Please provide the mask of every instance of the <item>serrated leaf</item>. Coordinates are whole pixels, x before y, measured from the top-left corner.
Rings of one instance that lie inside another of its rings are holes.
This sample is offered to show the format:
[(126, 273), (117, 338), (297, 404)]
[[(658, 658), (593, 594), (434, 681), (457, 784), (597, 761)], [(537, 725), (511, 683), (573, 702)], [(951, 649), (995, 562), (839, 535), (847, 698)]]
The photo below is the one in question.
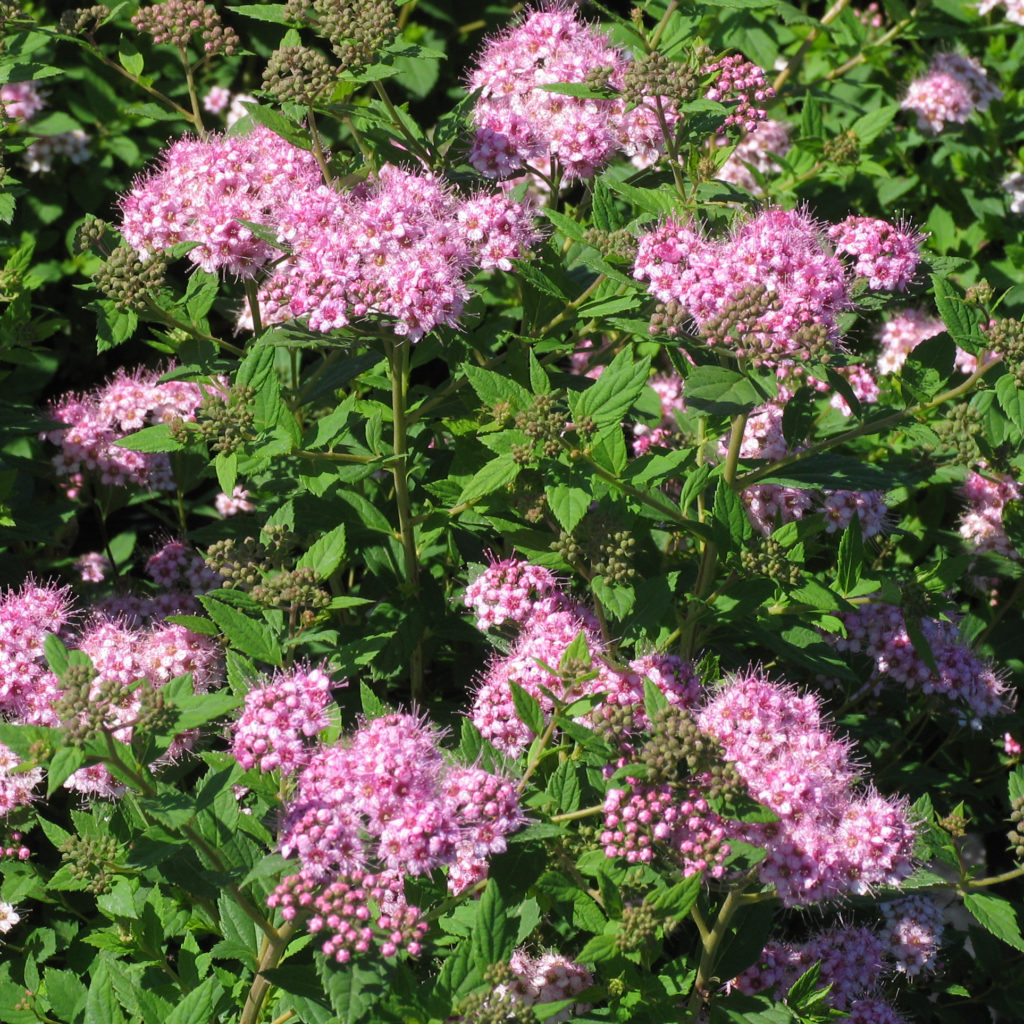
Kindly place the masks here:
[(560, 764), (552, 774), (546, 789), (547, 795), (551, 798), (554, 808), (554, 813), (570, 813), (579, 809), (581, 793), (575, 762), (567, 760)]
[(619, 423), (639, 397), (648, 380), (650, 369), (650, 361), (646, 356), (634, 364), (631, 352), (627, 348), (619, 352), (592, 386), (582, 393), (571, 393), (572, 411), (577, 420), (591, 419), (600, 426)]
[(508, 919), (505, 903), (501, 895), (497, 882), (492, 877), (488, 882), (480, 898), (476, 918), (471, 935), (470, 948), (475, 963), (484, 965), (503, 963), (507, 961), (513, 950), (514, 932)]
[(387, 713), (387, 707), (370, 688), (365, 681), (360, 681), (360, 696), (362, 709), (367, 718), (374, 719), (382, 717)]
[(545, 724), (544, 715), (539, 702), (516, 682), (510, 681), (511, 694), (516, 711), (519, 718), (535, 736), (539, 736), (545, 731)]
[(115, 446), (138, 452), (147, 453), (172, 452), (181, 450), (186, 446), (171, 436), (169, 424), (163, 423), (144, 428), (114, 442)]
[(236, 452), (218, 452), (214, 459), (214, 466), (219, 485), (223, 493), (229, 496), (233, 494), (237, 479), (238, 457)]
[(609, 961), (621, 955), (621, 951), (613, 934), (602, 934), (591, 938), (580, 951), (576, 958), (580, 963), (600, 963)]
[(468, 481), (459, 497), (457, 504), (470, 504), (504, 487), (516, 479), (522, 467), (509, 453), (490, 460)]
[(698, 872), (664, 889), (660, 890), (649, 898), (649, 902), (658, 917), (681, 918), (688, 914), (701, 892), (703, 878), (702, 873)]
[(91, 972), (90, 983), (84, 1009), (83, 1024), (124, 1024), (125, 1018), (120, 1004), (115, 994), (106, 961), (103, 957), (97, 957)]
[(752, 536), (753, 531), (742, 501), (733, 489), (723, 478), (719, 478), (712, 507), (713, 525), (716, 541), (725, 549), (741, 546), (744, 540)]
[(280, 648), (266, 624), (252, 619), (243, 612), (210, 595), (201, 595), (199, 599), (204, 608), (229, 642), (241, 652), (260, 661), (274, 665), (281, 666), (283, 660)]
[(343, 561), (346, 551), (346, 532), (344, 524), (336, 527), (318, 539), (298, 561), (297, 568), (312, 568), (324, 580), (328, 579)]
[(839, 547), (837, 567), (837, 584), (841, 593), (848, 594), (860, 579), (865, 559), (865, 554), (859, 516), (854, 516), (841, 538)]
[(931, 278), (937, 311), (949, 334), (956, 344), (971, 351), (980, 339), (976, 312), (964, 300), (954, 285), (945, 278), (937, 274), (931, 274)]
[(708, 365), (695, 367), (685, 379), (684, 390), (687, 405), (712, 414), (732, 416), (746, 412), (765, 401), (768, 396), (748, 378), (742, 374), (724, 367)]
[(47, 796), (51, 796), (67, 779), (72, 774), (86, 763), (87, 758), (84, 750), (79, 747), (70, 747), (66, 746), (58, 750), (50, 761), (47, 771)]
[(1013, 905), (1006, 899), (987, 893), (965, 893), (964, 904), (969, 913), (988, 931), (1017, 950), (1024, 951), (1024, 940)]
[(589, 492), (584, 489), (563, 484), (546, 487), (545, 492), (550, 510), (564, 531), (570, 534), (583, 518), (590, 506), (591, 498)]

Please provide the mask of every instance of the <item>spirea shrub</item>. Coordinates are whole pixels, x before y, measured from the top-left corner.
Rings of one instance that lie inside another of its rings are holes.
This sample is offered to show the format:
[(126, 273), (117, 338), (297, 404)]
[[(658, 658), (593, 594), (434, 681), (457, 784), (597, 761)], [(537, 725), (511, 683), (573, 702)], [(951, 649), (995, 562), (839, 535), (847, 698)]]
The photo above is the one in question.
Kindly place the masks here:
[(1019, 3), (641, 3), (631, 10), (559, 0), (482, 6), (322, 0), (245, 4), (152, 0), (69, 9), (0, 0), (0, 591), (0, 1020), (5, 1024), (482, 1024), (499, 1021), (876, 1023), (1024, 1020), (1022, 657), (1024, 422), (1022, 16)]

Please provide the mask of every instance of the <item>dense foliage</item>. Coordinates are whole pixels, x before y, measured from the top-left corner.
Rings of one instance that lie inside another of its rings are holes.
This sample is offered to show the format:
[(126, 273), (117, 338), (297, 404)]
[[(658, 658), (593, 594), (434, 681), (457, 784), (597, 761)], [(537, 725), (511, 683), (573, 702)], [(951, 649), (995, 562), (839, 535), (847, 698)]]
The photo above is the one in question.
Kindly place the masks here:
[(1015, 700), (1023, 678), (1024, 268), (1024, 41), (1019, 0), (793, 4), (765, 0), (647, 1), (629, 12), (565, 2), (518, 7), (370, 0), (218, 5), (189, 0), (65, 9), (0, 0), (0, 364), (0, 951), (2, 1024), (587, 1021), (957, 1021), (1024, 1018), (1022, 721)]

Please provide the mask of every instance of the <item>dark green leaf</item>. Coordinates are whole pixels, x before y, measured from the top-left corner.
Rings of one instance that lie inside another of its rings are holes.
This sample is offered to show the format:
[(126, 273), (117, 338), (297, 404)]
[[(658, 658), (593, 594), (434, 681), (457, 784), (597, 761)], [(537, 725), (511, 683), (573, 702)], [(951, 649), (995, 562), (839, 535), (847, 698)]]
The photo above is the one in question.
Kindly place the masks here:
[(260, 661), (279, 666), (283, 663), (280, 648), (266, 623), (257, 621), (212, 595), (202, 595), (199, 599), (206, 611), (221, 630), (229, 642), (241, 652)]
[(541, 735), (545, 728), (544, 714), (537, 700), (515, 681), (510, 681), (511, 694), (517, 714), (520, 719), (535, 736)]
[(738, 372), (724, 367), (707, 365), (694, 368), (686, 378), (684, 388), (687, 405), (712, 414), (731, 416), (747, 412), (767, 399), (767, 394), (751, 380)]
[(993, 894), (973, 892), (964, 894), (964, 904), (969, 913), (986, 929), (998, 938), (1016, 949), (1024, 951), (1024, 941), (1014, 907), (1008, 900)]

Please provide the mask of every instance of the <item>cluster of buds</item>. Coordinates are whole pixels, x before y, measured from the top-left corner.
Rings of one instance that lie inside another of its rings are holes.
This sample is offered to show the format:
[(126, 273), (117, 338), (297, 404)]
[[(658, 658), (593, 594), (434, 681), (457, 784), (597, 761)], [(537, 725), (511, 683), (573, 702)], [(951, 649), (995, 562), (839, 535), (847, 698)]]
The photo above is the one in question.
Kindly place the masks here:
[(515, 419), (515, 426), (526, 434), (529, 442), (515, 449), (515, 458), (525, 464), (532, 462), (538, 447), (541, 455), (546, 458), (554, 458), (561, 449), (560, 439), (566, 428), (565, 416), (559, 409), (556, 395), (548, 393), (535, 396), (530, 407), (517, 413)]
[(637, 541), (628, 529), (617, 529), (603, 517), (599, 517), (592, 522), (585, 520), (582, 526), (572, 531), (560, 531), (558, 539), (550, 543), (550, 550), (557, 552), (570, 566), (579, 567), (585, 562), (590, 562), (590, 575), (604, 576), (612, 584), (627, 584), (636, 577), (635, 561)]
[(303, 0), (286, 0), (285, 15), (288, 19), (313, 26), (322, 36), (330, 41), (335, 54), (346, 69), (356, 69), (370, 63), (375, 55), (394, 39), (397, 31), (397, 22), (393, 3), (388, 0)]
[(281, 525), (264, 527), (259, 537), (247, 536), (240, 544), (231, 539), (216, 542), (210, 546), (205, 555), (206, 566), (222, 576), (224, 588), (246, 590), (263, 607), (306, 610), (303, 614), (303, 622), (315, 620), (315, 613), (329, 605), (330, 596), (324, 589), (322, 576), (310, 567), (288, 567), (288, 554), (295, 540), (288, 528)]
[[(236, 452), (244, 442), (253, 436), (254, 411), (251, 404), (256, 390), (246, 385), (232, 385), (226, 392), (206, 393), (196, 415), (196, 431), (202, 439), (206, 441), (214, 452), (227, 455)], [(189, 430), (182, 421), (172, 423), (171, 431), (173, 436), (183, 441), (187, 440)]]
[[(678, 105), (689, 103), (697, 97), (699, 82), (697, 72), (688, 65), (671, 60), (658, 50), (639, 56), (628, 65), (623, 73), (621, 93), (627, 104), (638, 107), (649, 97), (654, 96)], [(693, 50), (694, 56), (704, 56), (706, 51), (702, 50), (700, 54)]]
[(933, 424), (933, 428), (941, 440), (943, 448), (949, 451), (956, 464), (972, 469), (982, 459), (983, 455), (978, 439), (983, 436), (982, 429), (982, 414), (967, 402), (961, 402), (952, 406), (944, 418)]
[(1009, 843), (1015, 857), (1019, 860), (1024, 860), (1024, 797), (1018, 797), (1012, 801), (1010, 819), (1014, 827), (1007, 835)]
[(87, 7), (68, 10), (62, 13), (59, 23), (60, 30), (69, 35), (91, 35), (110, 14), (108, 5), (100, 4)]
[(333, 92), (337, 77), (337, 71), (323, 54), (310, 48), (301, 46), (281, 46), (271, 56), (262, 77), (263, 89), (270, 93), (279, 101), (292, 101), (313, 105), (328, 100)]
[(61, 858), (69, 873), (74, 879), (85, 882), (88, 890), (98, 895), (109, 891), (114, 873), (111, 869), (115, 867), (119, 852), (119, 844), (113, 836), (87, 833), (70, 834), (60, 845)]
[(744, 550), (740, 555), (740, 564), (744, 572), (751, 576), (762, 576), (789, 586), (798, 586), (801, 578), (799, 566), (788, 558), (784, 548), (778, 540), (770, 536), (764, 538), (756, 550)]
[(88, 214), (76, 233), (74, 246), (76, 253), (81, 254), (91, 251), (97, 251), (107, 254), (108, 250), (105, 244), (110, 226), (102, 219)]
[(637, 251), (635, 235), (627, 229), (623, 228), (611, 231), (592, 227), (584, 231), (584, 241), (595, 248), (604, 256), (631, 263), (635, 260)]
[(1024, 323), (1018, 320), (1003, 318), (994, 320), (987, 328), (987, 335), (995, 352), (1004, 357), (1004, 364), (1014, 376), (1019, 386), (1024, 386)]
[(648, 781), (673, 783), (690, 782), (699, 778), (708, 798), (733, 800), (744, 792), (745, 788), (735, 768), (723, 759), (721, 745), (699, 728), (692, 713), (679, 705), (668, 705), (657, 713), (652, 721), (652, 734), (642, 748), (640, 759), (649, 769)]
[(143, 262), (129, 245), (119, 244), (110, 254), (97, 272), (93, 280), (99, 290), (116, 304), (119, 308), (138, 311), (145, 309), (151, 300), (151, 295), (163, 286), (168, 261), (165, 255), (157, 253)]
[(655, 936), (657, 921), (653, 907), (645, 899), (638, 904), (624, 907), (621, 920), (621, 929), (615, 937), (616, 945), (620, 950), (627, 951), (642, 950)]
[(756, 343), (756, 334), (750, 329), (768, 314), (778, 311), (778, 302), (764, 284), (752, 284), (742, 289), (715, 315), (709, 318), (702, 327), (701, 332), (709, 344), (721, 347), (731, 346), (739, 356), (748, 354), (748, 348)]
[(140, 31), (151, 35), (155, 43), (172, 45), (182, 51), (186, 49), (196, 33), (200, 34), (204, 56), (217, 54), (232, 55), (240, 44), (239, 38), (233, 30), (223, 24), (214, 6), (201, 0), (163, 0), (147, 8), (140, 9), (132, 18), (133, 25)]
[(597, 546), (597, 558), (593, 561), (593, 573), (606, 577), (611, 583), (624, 584), (629, 582), (637, 575), (633, 563), (637, 543), (630, 531), (620, 530), (612, 533)]
[(861, 152), (859, 140), (853, 130), (848, 129), (828, 139), (823, 143), (822, 152), (825, 159), (838, 166), (854, 166), (859, 163)]

